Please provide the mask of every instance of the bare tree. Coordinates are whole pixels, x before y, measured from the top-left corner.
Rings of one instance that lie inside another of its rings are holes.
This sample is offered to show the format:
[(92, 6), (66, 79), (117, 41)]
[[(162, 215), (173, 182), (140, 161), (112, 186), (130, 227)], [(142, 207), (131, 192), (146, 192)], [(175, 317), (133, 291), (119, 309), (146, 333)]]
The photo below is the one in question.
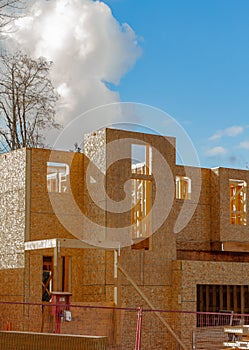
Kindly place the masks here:
[(42, 58), (35, 60), (21, 53), (13, 55), (4, 55), (0, 56), (0, 152), (4, 152), (24, 147), (42, 147), (44, 144), (44, 133), (52, 128), (59, 128), (59, 124), (55, 120), (55, 107), (58, 96), (53, 86), (49, 77), (49, 73), (52, 62), (49, 62)]
[(26, 6), (24, 0), (0, 0), (0, 33), (1, 33), (7, 30), (8, 31), (7, 27), (11, 24), (10, 23), (21, 16), (21, 12)]

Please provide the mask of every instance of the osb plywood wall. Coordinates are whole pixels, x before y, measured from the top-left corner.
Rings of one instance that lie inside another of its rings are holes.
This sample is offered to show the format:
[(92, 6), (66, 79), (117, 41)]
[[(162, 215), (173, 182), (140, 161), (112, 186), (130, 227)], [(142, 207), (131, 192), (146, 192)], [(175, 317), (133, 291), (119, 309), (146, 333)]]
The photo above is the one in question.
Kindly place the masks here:
[(0, 156), (0, 215), (1, 219), (0, 224), (0, 269), (20, 268), (24, 267), (24, 254), (23, 247), (25, 231), (25, 183), (26, 161), (26, 149), (22, 149), (9, 153)]

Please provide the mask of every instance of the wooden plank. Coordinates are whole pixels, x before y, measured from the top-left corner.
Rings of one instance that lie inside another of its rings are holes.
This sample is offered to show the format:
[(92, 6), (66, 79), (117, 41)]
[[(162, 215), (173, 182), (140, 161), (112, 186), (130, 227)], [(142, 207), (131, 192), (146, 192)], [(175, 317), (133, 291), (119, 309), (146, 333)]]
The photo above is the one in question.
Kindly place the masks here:
[[(50, 249), (55, 248), (58, 243), (60, 242), (61, 249), (62, 248), (83, 249), (96, 249), (97, 247), (81, 240), (75, 239), (67, 239), (59, 238), (57, 239), (51, 239), (43, 240), (29, 241), (24, 243), (24, 247), (25, 251), (37, 250), (46, 249)], [(99, 248), (103, 249), (110, 250), (118, 249), (120, 245), (120, 242), (110, 241), (103, 241), (101, 247)]]
[(238, 252), (249, 252), (249, 243), (247, 242), (236, 242), (232, 241), (230, 242), (222, 242), (223, 247), (223, 251)]
[(193, 332), (193, 349), (200, 350), (215, 350), (222, 349), (223, 342), (227, 341), (227, 336), (228, 335), (223, 332), (223, 327), (219, 326), (214, 326), (216, 327), (212, 327), (196, 328)]
[(74, 349), (75, 350), (108, 350), (108, 338), (103, 336), (97, 336), (65, 335), (59, 334), (39, 333), (17, 332), (12, 331), (6, 332), (0, 331), (0, 350), (14, 350), (18, 349), (33, 350), (33, 349), (40, 350)]
[(57, 245), (57, 239), (46, 239), (48, 240), (43, 240), (29, 241), (24, 243), (24, 247), (25, 251), (36, 250), (44, 249), (55, 248)]

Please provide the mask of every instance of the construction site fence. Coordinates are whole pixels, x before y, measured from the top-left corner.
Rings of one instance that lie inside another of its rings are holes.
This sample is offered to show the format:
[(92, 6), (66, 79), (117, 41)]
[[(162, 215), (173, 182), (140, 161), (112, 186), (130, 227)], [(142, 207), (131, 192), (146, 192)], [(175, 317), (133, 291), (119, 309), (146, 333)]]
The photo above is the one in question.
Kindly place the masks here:
[(115, 350), (160, 350), (164, 349), (173, 350), (184, 350), (223, 349), (223, 342), (227, 340), (227, 336), (224, 332), (224, 326), (243, 325), (249, 324), (249, 315), (236, 314), (231, 311), (223, 311), (215, 313), (209, 313), (167, 310), (154, 310), (140, 306), (132, 308), (108, 306), (75, 304), (67, 305), (47, 303), (4, 302), (0, 302), (0, 331), (33, 332), (70, 335), (101, 336), (108, 338), (108, 349)]

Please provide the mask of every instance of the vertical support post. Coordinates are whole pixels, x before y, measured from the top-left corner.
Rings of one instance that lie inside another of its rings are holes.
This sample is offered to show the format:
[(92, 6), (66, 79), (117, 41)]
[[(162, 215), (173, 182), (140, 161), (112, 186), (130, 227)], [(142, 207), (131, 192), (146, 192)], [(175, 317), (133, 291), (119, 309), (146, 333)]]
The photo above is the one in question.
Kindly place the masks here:
[(219, 305), (220, 310), (224, 310), (223, 301), (223, 285), (220, 285), (219, 288), (219, 301), (220, 299), (219, 303), (220, 307)]
[(142, 325), (142, 307), (139, 307), (138, 310), (137, 328), (136, 331), (136, 337), (135, 350), (140, 350), (141, 348), (141, 341)]
[(230, 301), (231, 301), (230, 296), (230, 285), (228, 285), (227, 288), (227, 310), (231, 310)]
[(55, 323), (55, 332), (56, 334), (60, 334), (60, 325), (61, 321), (60, 310), (59, 306), (56, 306), (56, 310)]
[(237, 287), (235, 284), (233, 287), (233, 302), (234, 306), (233, 304), (233, 309), (234, 313), (238, 313), (237, 297)]
[[(114, 261), (114, 272), (113, 270), (114, 276), (114, 302), (115, 306), (119, 308), (121, 305), (121, 284), (120, 275), (118, 272), (118, 258), (120, 255), (120, 249), (114, 251), (114, 257), (113, 255)], [(114, 341), (116, 345), (119, 345), (121, 341), (121, 322), (122, 312), (120, 309), (116, 309), (118, 310), (115, 310), (114, 319), (114, 325), (115, 323), (114, 332)]]
[(58, 290), (57, 279), (58, 281), (57, 272), (58, 261), (57, 246), (57, 241), (56, 243), (56, 247), (54, 248), (53, 265), (53, 291), (57, 291)]
[(213, 310), (211, 311), (215, 312), (215, 306), (217, 305), (216, 300), (216, 287), (214, 284), (212, 287), (212, 300)]
[(58, 291), (62, 291), (61, 274), (61, 244), (60, 240), (57, 240), (57, 260), (58, 258), (57, 263), (57, 287)]
[(114, 302), (117, 307), (118, 304), (118, 266), (117, 268), (118, 264), (118, 253), (115, 249), (114, 254)]
[(240, 286), (241, 290), (240, 288), (241, 298), (241, 311), (240, 309), (241, 314), (244, 314), (245, 312), (245, 297), (244, 299), (245, 293), (244, 286), (242, 285)]
[(140, 281), (141, 285), (144, 285), (144, 250), (141, 250), (140, 253)]
[(60, 291), (60, 284), (61, 286), (60, 279), (60, 254), (61, 256), (60, 247), (60, 241), (58, 240), (56, 240), (56, 246), (54, 249), (54, 263), (53, 276), (54, 274), (53, 283), (53, 290), (56, 291)]

